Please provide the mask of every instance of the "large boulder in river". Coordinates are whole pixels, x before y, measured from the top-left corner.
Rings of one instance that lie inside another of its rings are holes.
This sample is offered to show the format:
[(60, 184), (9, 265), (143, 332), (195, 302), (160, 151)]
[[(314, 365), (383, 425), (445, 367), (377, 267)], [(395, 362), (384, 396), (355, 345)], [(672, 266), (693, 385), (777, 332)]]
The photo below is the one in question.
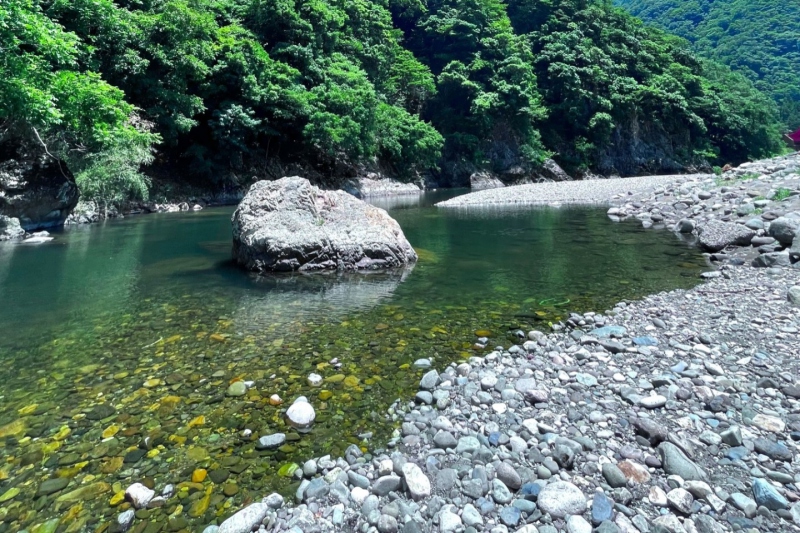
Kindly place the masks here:
[(35, 141), (14, 136), (4, 138), (0, 137), (0, 215), (18, 219), (22, 228), (27, 231), (61, 226), (78, 202), (79, 192), (72, 175), (64, 162), (49, 155), (43, 147)]
[(382, 209), (370, 205), (342, 191), (323, 191), (302, 177), (286, 177), (276, 181), (259, 181), (252, 186), (233, 215), (233, 257), (236, 262), (250, 270), (261, 272), (378, 269), (404, 266), (416, 262), (417, 255), (405, 237), (398, 223)]

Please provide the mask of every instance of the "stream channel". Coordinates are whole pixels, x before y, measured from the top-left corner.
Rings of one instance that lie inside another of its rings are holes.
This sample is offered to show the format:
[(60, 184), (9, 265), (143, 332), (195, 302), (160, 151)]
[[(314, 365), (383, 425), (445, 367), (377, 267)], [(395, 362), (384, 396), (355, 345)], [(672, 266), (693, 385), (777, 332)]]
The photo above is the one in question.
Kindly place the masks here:
[[(200, 530), (275, 489), (289, 494), (294, 480), (283, 475), (307, 459), (327, 454), (338, 456), (353, 442), (370, 454), (387, 445), (395, 428), (386, 411), (397, 398), (412, 400), (422, 372), (413, 362), (426, 358), (436, 368), (513, 343), (515, 330), (546, 329), (572, 311), (604, 311), (620, 300), (695, 285), (707, 267), (701, 253), (669, 231), (642, 228), (638, 221), (611, 222), (601, 207), (441, 210), (432, 204), (466, 191), (448, 191), (372, 201), (391, 212), (421, 259), (412, 269), (390, 273), (257, 276), (238, 270), (230, 261), (232, 208), (130, 217), (101, 224), (67, 228), (43, 245), (0, 244), (0, 531), (113, 531), (116, 515), (127, 506), (120, 492), (137, 480), (161, 490), (171, 483), (177, 492), (162, 507), (137, 511), (137, 528), (144, 532)], [(285, 408), (300, 395), (308, 397), (318, 413), (311, 433), (297, 434), (284, 421)], [(286, 443), (277, 450), (256, 451), (255, 438), (278, 432), (287, 433)], [(243, 396), (230, 396), (225, 393), (237, 379), (253, 383)], [(312, 372), (323, 376), (322, 386), (310, 387), (306, 377)], [(490, 338), (485, 349), (474, 346), (481, 336)]]

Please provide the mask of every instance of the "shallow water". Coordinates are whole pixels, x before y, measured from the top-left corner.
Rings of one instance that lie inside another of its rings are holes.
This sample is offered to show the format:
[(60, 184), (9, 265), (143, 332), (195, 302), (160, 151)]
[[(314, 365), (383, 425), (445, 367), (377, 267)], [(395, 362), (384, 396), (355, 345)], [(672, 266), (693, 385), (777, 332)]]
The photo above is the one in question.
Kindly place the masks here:
[[(150, 522), (152, 529), (195, 530), (275, 488), (289, 490), (291, 481), (278, 475), (279, 467), (327, 453), (340, 454), (352, 442), (367, 450), (386, 443), (394, 427), (384, 414), (395, 398), (411, 398), (422, 371), (411, 366), (416, 359), (430, 358), (436, 368), (483, 351), (474, 347), (477, 330), (489, 331), (490, 345), (508, 345), (516, 328), (546, 327), (572, 310), (604, 310), (617, 301), (663, 290), (694, 285), (706, 265), (697, 251), (668, 232), (642, 229), (638, 222), (612, 223), (599, 208), (442, 210), (431, 206), (454, 191), (376, 201), (396, 218), (421, 257), (416, 267), (395, 273), (299, 275), (258, 278), (230, 265), (230, 207), (191, 213), (151, 215), (65, 230), (45, 245), (0, 245), (0, 441), (5, 462), (0, 466), (0, 531), (12, 531), (57, 519), (71, 532), (107, 523), (128, 504), (119, 502), (119, 492), (136, 479), (154, 484), (157, 490), (172, 482), (179, 491), (163, 508), (140, 511), (136, 523)], [(285, 409), (298, 395), (306, 395), (318, 411), (317, 422), (310, 434), (295, 433), (282, 420)], [(288, 443), (277, 451), (255, 451), (254, 437), (275, 432), (288, 433)], [(245, 397), (225, 395), (231, 381), (254, 381)], [(48, 478), (68, 479), (68, 485), (50, 494), (40, 486)], [(305, 379), (313, 371), (326, 378), (321, 388), (310, 388)], [(273, 393), (284, 399), (284, 405), (270, 405)], [(242, 438), (243, 429), (253, 430), (253, 438)]]

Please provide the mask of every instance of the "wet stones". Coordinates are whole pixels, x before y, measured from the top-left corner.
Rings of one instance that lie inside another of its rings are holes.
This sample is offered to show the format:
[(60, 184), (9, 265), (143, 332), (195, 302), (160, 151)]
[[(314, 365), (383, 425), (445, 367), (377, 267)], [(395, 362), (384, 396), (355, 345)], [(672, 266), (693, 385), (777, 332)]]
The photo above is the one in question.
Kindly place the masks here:
[(42, 482), (39, 487), (36, 494), (38, 496), (44, 496), (52, 494), (61, 490), (65, 488), (69, 483), (69, 478), (52, 478), (54, 479), (49, 479)]
[(244, 396), (247, 392), (247, 385), (242, 381), (235, 381), (228, 386), (226, 393), (227, 396), (234, 397)]
[(260, 437), (256, 443), (256, 449), (261, 450), (267, 450), (276, 449), (282, 445), (286, 442), (286, 435), (283, 433), (275, 433), (277, 434), (268, 435)]
[(86, 419), (94, 421), (102, 420), (111, 416), (116, 413), (116, 409), (112, 405), (106, 404), (99, 404), (94, 407), (88, 412), (86, 414)]
[(141, 509), (145, 508), (155, 495), (155, 492), (144, 485), (140, 483), (134, 483), (125, 490), (125, 498), (137, 509)]
[(296, 399), (286, 412), (286, 418), (291, 426), (299, 430), (308, 430), (313, 423), (316, 417), (316, 412), (306, 398), (301, 396)]

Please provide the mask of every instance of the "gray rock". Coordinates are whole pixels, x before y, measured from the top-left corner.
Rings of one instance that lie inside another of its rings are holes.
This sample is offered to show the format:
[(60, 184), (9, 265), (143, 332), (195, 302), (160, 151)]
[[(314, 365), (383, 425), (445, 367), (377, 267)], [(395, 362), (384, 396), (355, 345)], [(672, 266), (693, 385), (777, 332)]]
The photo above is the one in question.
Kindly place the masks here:
[[(268, 435), (260, 437), (256, 443), (256, 448), (260, 450), (264, 450), (273, 449), (277, 448), (284, 444), (286, 440), (286, 435), (283, 433), (275, 433), (277, 434)], [(306, 475), (314, 475), (312, 473)]]
[(605, 463), (602, 468), (602, 473), (608, 484), (613, 488), (625, 487), (627, 484), (627, 478), (617, 465), (610, 463)]
[(742, 246), (748, 245), (753, 237), (756, 233), (751, 229), (739, 224), (732, 223), (715, 220), (711, 220), (702, 227), (699, 240), (700, 245), (705, 249), (712, 252), (716, 252), (720, 251), (726, 247), (734, 244)]
[(295, 176), (273, 181), (259, 181), (252, 185), (233, 215), (233, 257), (236, 262), (249, 270), (260, 272), (281, 271), (350, 270), (398, 267), (414, 263), (418, 258), (397, 223), (384, 210), (368, 204), (343, 191), (324, 191), (310, 184), (308, 180)]
[(693, 496), (686, 490), (681, 488), (675, 488), (667, 493), (667, 500), (670, 506), (684, 514), (690, 514), (694, 500)]
[(439, 516), (439, 529), (441, 533), (454, 533), (462, 527), (462, 520), (458, 515), (446, 509), (441, 512)]
[(737, 426), (732, 426), (719, 434), (721, 438), (723, 443), (727, 444), (728, 446), (735, 447), (741, 446), (743, 442), (740, 428)]
[(421, 389), (429, 391), (435, 389), (439, 379), (439, 373), (435, 370), (431, 370), (424, 374), (420, 382), (419, 387)]
[(117, 522), (119, 526), (119, 530), (123, 533), (129, 529), (133, 523), (135, 516), (135, 510), (130, 509), (120, 514), (117, 518)]
[(572, 515), (568, 517), (566, 524), (567, 530), (568, 533), (592, 533), (592, 527), (590, 523), (585, 520), (582, 516), (576, 515)]
[(769, 252), (760, 255), (753, 259), (752, 266), (758, 268), (768, 268), (778, 266), (788, 266), (791, 264), (789, 252)]
[(269, 509), (267, 505), (263, 503), (253, 503), (231, 516), (221, 524), (218, 533), (249, 533), (261, 523), (266, 516)]
[(480, 441), (476, 437), (470, 436), (460, 437), (456, 449), (456, 453), (462, 453), (466, 452), (470, 453), (474, 453), (480, 449)]
[(397, 519), (394, 517), (386, 514), (382, 514), (379, 519), (377, 524), (377, 528), (380, 533), (396, 533), (398, 530), (398, 526)]
[(276, 510), (281, 508), (284, 504), (284, 500), (283, 496), (277, 493), (273, 493), (263, 498), (261, 503), (263, 503), (271, 509)]
[(541, 491), (537, 500), (538, 507), (544, 512), (548, 513), (555, 518), (562, 518), (568, 515), (577, 514), (583, 514), (586, 510), (587, 502), (585, 497), (581, 490), (573, 484), (568, 482), (559, 481), (546, 485)]
[(516, 469), (507, 463), (500, 463), (497, 467), (496, 472), (497, 477), (505, 486), (514, 491), (518, 491), (522, 484), (522, 481), (520, 476)]
[(319, 477), (311, 480), (307, 486), (304, 495), (304, 499), (307, 501), (316, 500), (324, 498), (330, 493), (330, 487), (323, 478)]
[(446, 431), (439, 430), (434, 436), (433, 441), (436, 446), (440, 448), (447, 449), (456, 447), (458, 442), (452, 434)]
[(796, 306), (800, 306), (800, 286), (792, 286), (788, 291), (787, 296), (787, 300), (791, 303)]
[(754, 517), (758, 506), (755, 501), (742, 493), (736, 493), (730, 494), (730, 501), (734, 507), (744, 512), (745, 516), (750, 517)]
[(471, 504), (466, 504), (463, 509), (461, 517), (463, 521), (466, 526), (471, 527), (484, 524), (483, 518), (475, 507)]
[(675, 231), (685, 234), (689, 234), (693, 232), (695, 228), (695, 221), (691, 219), (682, 219), (677, 223), (675, 227)]
[(662, 442), (657, 448), (661, 458), (663, 470), (668, 474), (681, 476), (684, 480), (709, 481), (705, 471), (692, 461), (675, 445), (669, 442)]
[(373, 484), (372, 489), (373, 494), (380, 497), (388, 495), (391, 492), (399, 490), (403, 480), (398, 476), (392, 474), (378, 478)]
[(10, 217), (4, 215), (0, 215), (0, 241), (20, 237), (24, 235), (25, 233), (20, 224), (19, 219)]
[(470, 175), (470, 188), (473, 190), (482, 190), (505, 187), (505, 184), (492, 173), (483, 171), (475, 172)]
[(494, 479), (492, 482), (492, 488), (491, 493), (494, 501), (500, 504), (505, 504), (510, 503), (513, 497), (507, 486), (503, 482), (498, 479)]
[(800, 231), (800, 218), (780, 217), (771, 222), (769, 228), (768, 233), (784, 246), (791, 246), (795, 237)]

